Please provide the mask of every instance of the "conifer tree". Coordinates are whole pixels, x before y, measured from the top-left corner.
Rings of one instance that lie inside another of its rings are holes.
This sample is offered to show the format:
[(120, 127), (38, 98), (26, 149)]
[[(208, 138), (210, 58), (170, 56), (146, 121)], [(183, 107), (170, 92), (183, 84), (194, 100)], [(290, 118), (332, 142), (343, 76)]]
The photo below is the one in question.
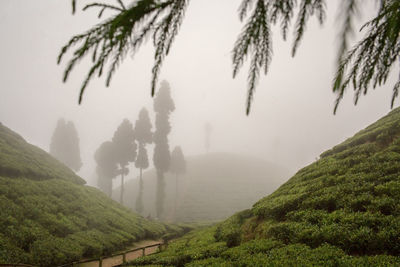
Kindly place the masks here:
[(147, 109), (144, 108), (140, 111), (138, 120), (136, 120), (134, 132), (135, 132), (136, 139), (138, 142), (138, 154), (137, 158), (135, 162), (135, 167), (140, 169), (139, 192), (136, 201), (136, 210), (139, 214), (143, 212), (143, 189), (142, 170), (148, 168), (149, 165), (147, 151), (145, 145), (152, 143), (152, 134), (151, 130), (152, 126), (150, 120)]
[(124, 184), (124, 178), (129, 172), (128, 166), (130, 162), (136, 161), (136, 154), (137, 146), (135, 142), (135, 139), (133, 127), (130, 121), (125, 118), (117, 129), (112, 139), (115, 149), (115, 160), (119, 166), (119, 173), (121, 176), (121, 184), (120, 203), (123, 204)]
[(179, 175), (186, 173), (186, 163), (182, 150), (180, 146), (176, 146), (178, 147), (175, 147), (171, 154), (170, 172), (176, 175), (175, 179), (176, 177), (175, 191), (174, 212), (174, 216), (176, 220), (176, 216), (177, 200), (179, 197)]
[(159, 90), (154, 99), (154, 110), (156, 114), (155, 121), (155, 131), (153, 136), (153, 140), (155, 145), (153, 157), (153, 161), (157, 172), (157, 181), (156, 204), (156, 214), (159, 219), (163, 211), (165, 194), (165, 188), (164, 173), (169, 170), (170, 162), (170, 156), (168, 140), (168, 135), (171, 131), (171, 127), (169, 121), (169, 116), (171, 112), (175, 110), (175, 106), (170, 94), (170, 85), (165, 81), (163, 81)]
[[(129, 54), (136, 52), (147, 38), (152, 37), (155, 48), (155, 62), (152, 70), (151, 95), (153, 96), (163, 60), (168, 54), (182, 23), (189, 0), (133, 0), (126, 6), (121, 0), (117, 0), (115, 5), (95, 2), (85, 5), (84, 9), (99, 8), (99, 19), (107, 9), (115, 13), (86, 32), (72, 37), (68, 43), (62, 48), (58, 58), (59, 63), (70, 48), (75, 47), (75, 51), (64, 72), (64, 82), (68, 77), (70, 72), (81, 59), (87, 56), (92, 56), (93, 64), (89, 70), (80, 90), (79, 102), (81, 102), (83, 94), (90, 80), (97, 74), (101, 76), (106, 64), (110, 64), (106, 82), (107, 87), (120, 62)], [(379, 6), (376, 11), (376, 16), (361, 26), (365, 33), (361, 41), (349, 50), (349, 38), (354, 30), (354, 23), (365, 0), (339, 0), (340, 15), (338, 21), (340, 26), (339, 35), (339, 48), (337, 54), (338, 66), (332, 89), (337, 95), (335, 112), (347, 88), (353, 87), (355, 91), (355, 105), (361, 95), (367, 93), (369, 87), (385, 84), (390, 72), (398, 61), (400, 50), (400, 0), (374, 0)], [(232, 53), (233, 77), (237, 75), (246, 60), (251, 59), (248, 74), (248, 88), (246, 113), (249, 114), (256, 86), (261, 73), (267, 74), (272, 58), (272, 26), (279, 24), (281, 29), (283, 39), (286, 40), (291, 25), (294, 25), (294, 40), (291, 53), (294, 57), (304, 35), (308, 21), (312, 16), (316, 16), (321, 25), (326, 19), (327, 0), (242, 0), (239, 9), (239, 21), (247, 20), (234, 45)], [(392, 105), (399, 93), (400, 75), (393, 88)], [(76, 7), (76, 0), (72, 0), (73, 12)]]
[(115, 148), (114, 143), (110, 141), (106, 141), (101, 144), (94, 154), (94, 158), (97, 164), (96, 171), (98, 178), (98, 186), (107, 196), (111, 197), (112, 191), (112, 179), (118, 175), (118, 168), (115, 155)]
[(79, 139), (78, 134), (74, 125), (72, 121), (67, 122), (62, 118), (58, 120), (58, 121), (51, 140), (50, 147), (50, 154), (56, 158), (70, 168), (76, 172), (79, 171), (82, 165), (80, 154)]

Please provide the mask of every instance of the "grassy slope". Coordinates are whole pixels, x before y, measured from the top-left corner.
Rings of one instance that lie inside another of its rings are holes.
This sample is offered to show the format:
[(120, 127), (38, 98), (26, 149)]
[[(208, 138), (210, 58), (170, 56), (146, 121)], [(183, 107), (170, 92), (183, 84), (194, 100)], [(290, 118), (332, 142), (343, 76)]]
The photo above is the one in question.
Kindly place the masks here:
[(191, 266), (213, 265), (218, 266), (286, 266), (290, 265), (339, 266), (400, 266), (400, 109), (396, 109), (380, 120), (341, 144), (322, 154), (320, 160), (304, 168), (272, 194), (258, 201), (251, 210), (244, 211), (233, 216), (217, 226), (192, 233), (170, 246), (168, 250), (159, 255), (140, 259), (134, 265), (158, 264), (162, 265)]
[(56, 178), (66, 180), (80, 184), (85, 184), (86, 182), (67, 167), (41, 149), (28, 143), (19, 135), (0, 123), (0, 175), (8, 177), (27, 176), (33, 180), (43, 180), (52, 178)]
[(76, 175), (69, 169), (42, 150), (25, 142), (21, 137), (4, 126), (0, 124), (0, 263), (27, 263), (51, 266), (79, 259), (83, 257), (91, 257), (109, 253), (122, 248), (137, 240), (148, 238), (156, 238), (168, 232), (178, 232), (183, 229), (146, 220), (111, 200), (98, 190), (84, 185), (85, 181)]
[[(179, 195), (177, 203), (177, 221), (183, 222), (216, 221), (222, 220), (241, 210), (249, 208), (257, 200), (276, 189), (289, 175), (284, 169), (262, 160), (243, 156), (225, 153), (212, 153), (187, 158), (187, 173), (179, 177)], [(144, 215), (150, 214), (155, 215), (155, 201), (156, 175), (153, 169), (144, 173), (143, 177), (144, 183), (143, 203), (145, 208)], [(175, 182), (175, 175), (165, 174), (166, 187), (165, 214), (164, 220), (174, 220)], [(138, 178), (128, 182), (125, 188), (125, 203), (135, 210), (135, 203), (138, 191)], [(112, 193), (115, 199), (119, 199), (120, 189), (118, 188)]]

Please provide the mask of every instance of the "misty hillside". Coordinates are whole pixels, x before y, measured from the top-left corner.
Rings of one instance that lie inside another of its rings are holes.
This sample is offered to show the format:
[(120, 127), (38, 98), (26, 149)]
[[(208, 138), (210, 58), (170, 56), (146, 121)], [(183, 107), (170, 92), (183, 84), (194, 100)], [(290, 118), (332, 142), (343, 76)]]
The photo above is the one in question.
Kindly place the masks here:
[[(272, 192), (288, 177), (288, 172), (284, 169), (260, 159), (225, 153), (213, 153), (186, 158), (187, 173), (179, 176), (179, 180), (176, 218), (174, 214), (175, 188), (176, 176), (170, 173), (165, 175), (166, 187), (165, 211), (162, 220), (184, 222), (215, 221), (224, 219), (238, 211), (248, 208), (261, 197)], [(144, 186), (143, 201), (145, 210), (142, 215), (155, 215), (156, 174), (153, 169), (143, 174)], [(125, 204), (134, 209), (139, 186), (137, 178), (127, 183), (125, 187)], [(115, 199), (119, 199), (120, 187), (112, 192)]]
[(386, 116), (346, 141), (321, 155), (321, 159), (297, 172), (292, 178), (272, 194), (258, 201), (252, 209), (241, 212), (231, 217), (217, 226), (198, 231), (190, 234), (171, 245), (168, 250), (159, 255), (137, 260), (133, 265), (157, 264), (161, 265), (188, 266), (322, 266), (400, 266), (400, 117), (400, 109), (395, 109)]
[(19, 135), (6, 127), (0, 123), (0, 176), (15, 177), (26, 176), (33, 180), (45, 180), (51, 178), (56, 178), (65, 180), (80, 184), (85, 184), (86, 182), (63, 164), (41, 149), (28, 143)]
[(84, 180), (77, 176), (73, 172), (39, 148), (29, 144), (21, 137), (0, 123), (0, 263), (26, 263), (44, 266), (53, 266), (87, 257), (100, 256), (123, 248), (137, 240), (148, 238), (157, 238), (169, 231), (181, 231), (182, 229), (146, 220), (111, 200), (98, 190), (84, 185)]

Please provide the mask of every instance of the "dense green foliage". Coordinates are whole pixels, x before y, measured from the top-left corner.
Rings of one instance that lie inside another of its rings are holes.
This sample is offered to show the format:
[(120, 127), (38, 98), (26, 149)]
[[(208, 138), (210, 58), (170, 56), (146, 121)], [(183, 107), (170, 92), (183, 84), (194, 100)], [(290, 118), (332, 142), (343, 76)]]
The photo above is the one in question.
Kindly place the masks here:
[[(355, 94), (354, 101), (356, 105), (360, 96), (367, 93), (368, 89), (371, 85), (375, 88), (385, 83), (390, 74), (393, 65), (398, 62), (400, 51), (400, 1), (396, 0), (378, 0), (379, 6), (377, 16), (366, 23), (362, 26), (361, 30), (366, 30), (364, 37), (361, 41), (345, 54), (346, 50), (346, 45), (341, 46), (342, 52), (334, 82), (333, 90), (338, 94), (336, 102), (335, 111), (347, 88), (353, 87)], [(344, 17), (344, 34), (351, 34), (351, 23), (361, 5), (361, 1), (353, 0), (346, 0), (347, 4)], [(400, 83), (400, 78), (394, 85), (391, 104), (393, 108), (395, 98), (399, 95)], [(346, 39), (344, 36), (342, 44), (346, 43)]]
[(17, 179), (13, 178), (0, 177), (0, 203), (1, 207), (0, 228), (0, 262), (12, 262), (31, 263), (43, 265), (50, 265), (73, 261), (85, 257), (100, 256), (123, 248), (140, 239), (153, 238), (163, 235), (167, 230), (164, 226), (158, 223), (148, 221), (141, 217), (120, 206), (96, 189), (90, 187), (77, 185), (58, 179), (51, 179), (43, 181), (35, 181), (21, 177)]
[[(101, 76), (105, 67), (109, 64), (106, 83), (107, 86), (120, 63), (124, 60), (127, 54), (137, 52), (146, 39), (152, 37), (155, 50), (155, 61), (152, 71), (152, 96), (154, 93), (162, 63), (169, 52), (173, 42), (179, 31), (186, 10), (190, 2), (189, 0), (132, 0), (126, 5), (120, 0), (116, 0), (116, 4), (97, 2), (87, 4), (83, 9), (99, 8), (99, 19), (106, 10), (114, 11), (113, 14), (84, 33), (73, 36), (60, 52), (58, 63), (71, 48), (75, 49), (64, 73), (64, 82), (80, 59), (92, 55), (92, 65), (81, 87), (79, 102), (81, 102), (83, 93), (89, 82), (97, 74)], [(362, 94), (366, 94), (370, 85), (374, 87), (385, 83), (400, 54), (400, 4), (398, 0), (371, 0), (378, 6), (375, 17), (368, 21), (364, 21), (360, 30), (365, 35), (360, 42), (350, 49), (350, 38), (354, 31), (354, 23), (365, 1), (353, 0), (339, 0), (340, 16), (336, 16), (339, 26), (339, 43), (337, 57), (337, 72), (332, 90), (337, 93), (336, 109), (343, 96), (346, 89), (352, 86), (355, 90), (355, 105)], [(304, 35), (310, 17), (315, 16), (321, 25), (326, 20), (327, 0), (242, 0), (238, 11), (240, 21), (247, 20), (234, 45), (232, 53), (233, 77), (237, 75), (246, 60), (250, 59), (248, 78), (247, 114), (249, 114), (254, 93), (261, 72), (267, 74), (273, 53), (272, 26), (279, 24), (284, 41), (293, 25), (293, 37), (292, 56), (294, 56)], [(400, 79), (393, 87), (392, 107), (394, 99), (399, 95)], [(74, 12), (77, 0), (71, 0)]]
[(133, 265), (159, 264), (165, 266), (294, 266), (400, 266), (400, 113), (400, 109), (396, 109), (380, 120), (339, 145), (321, 155), (321, 159), (297, 172), (291, 179), (272, 194), (257, 202), (251, 210), (246, 210), (235, 215), (215, 227), (191, 234), (171, 245), (169, 249), (156, 256), (148, 257), (135, 261)]
[(126, 266), (186, 266), (190, 267), (207, 266), (227, 266), (231, 267), (258, 266), (363, 266), (398, 266), (400, 263), (399, 257), (385, 255), (367, 256), (350, 256), (337, 247), (328, 244), (324, 244), (316, 248), (312, 248), (304, 244), (299, 243), (286, 245), (282, 242), (270, 239), (257, 239), (246, 242), (234, 247), (229, 248), (225, 241), (217, 241), (214, 236), (217, 227), (211, 227), (206, 229), (196, 230), (171, 243), (166, 251), (138, 259), (125, 265)]
[(23, 138), (0, 123), (0, 176), (11, 177), (25, 176), (35, 180), (44, 180), (52, 178), (64, 179), (79, 184), (85, 184), (85, 181), (64, 165), (41, 149), (26, 142)]
[(182, 227), (171, 226), (147, 220), (116, 203), (98, 190), (94, 188), (82, 185), (84, 181), (73, 173), (69, 168), (63, 165), (42, 150), (25, 142), (22, 138), (4, 126), (0, 125), (0, 263), (27, 263), (45, 266), (54, 266), (80, 259), (108, 254), (124, 248), (141, 239), (159, 238), (165, 234), (177, 234), (186, 229)]
[[(272, 193), (281, 184), (284, 179), (289, 177), (289, 173), (283, 168), (259, 159), (245, 156), (226, 153), (210, 153), (186, 158), (186, 173), (179, 175), (179, 193), (177, 201), (176, 216), (174, 216), (174, 207), (176, 196), (176, 175), (170, 172), (166, 173), (164, 178), (166, 182), (165, 191), (166, 196), (164, 204), (165, 208), (164, 216), (160, 219), (167, 221), (192, 222), (206, 221), (213, 222), (222, 220), (241, 210), (250, 208), (252, 204), (267, 194)], [(146, 185), (143, 190), (144, 215), (155, 216), (154, 198), (155, 200), (156, 174), (154, 169), (143, 173), (143, 180)], [(140, 179), (132, 179), (127, 182), (126, 188), (127, 192), (125, 202), (132, 210), (135, 206), (135, 198), (139, 193)], [(113, 195), (117, 196), (119, 189), (118, 187)]]

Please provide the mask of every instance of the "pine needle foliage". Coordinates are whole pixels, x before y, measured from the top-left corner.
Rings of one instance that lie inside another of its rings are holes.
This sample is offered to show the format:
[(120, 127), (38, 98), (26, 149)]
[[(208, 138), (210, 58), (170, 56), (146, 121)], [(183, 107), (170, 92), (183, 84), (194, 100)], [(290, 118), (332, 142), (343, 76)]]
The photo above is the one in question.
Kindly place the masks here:
[[(81, 59), (91, 55), (93, 63), (89, 70), (80, 90), (79, 103), (89, 82), (95, 75), (102, 76), (104, 67), (108, 65), (106, 83), (108, 87), (116, 70), (129, 52), (134, 55), (147, 38), (152, 37), (155, 50), (151, 84), (151, 95), (154, 95), (161, 67), (181, 26), (189, 0), (131, 0), (128, 6), (120, 0), (116, 0), (116, 5), (95, 2), (85, 6), (83, 10), (99, 8), (99, 19), (107, 9), (116, 13), (84, 33), (75, 36), (62, 48), (58, 58), (58, 64), (69, 50), (75, 48), (72, 56), (66, 67), (63, 80), (66, 81), (71, 71)], [(362, 30), (368, 29), (366, 36), (354, 47), (350, 48), (350, 38), (354, 31), (354, 20), (361, 8), (362, 0), (343, 0), (339, 2), (340, 14), (337, 18), (340, 25), (337, 58), (337, 71), (333, 85), (333, 91), (337, 93), (335, 113), (347, 87), (351, 84), (355, 90), (355, 105), (362, 93), (366, 94), (370, 84), (374, 87), (385, 83), (391, 69), (399, 54), (400, 9), (398, 0), (370, 0), (380, 5), (377, 16), (363, 26)], [(249, 57), (250, 63), (248, 74), (248, 90), (246, 106), (246, 113), (249, 114), (254, 94), (262, 70), (266, 76), (271, 62), (273, 49), (271, 27), (278, 24), (281, 29), (282, 36), (285, 41), (293, 21), (293, 42), (291, 54), (295, 56), (305, 32), (308, 21), (314, 15), (322, 25), (326, 17), (326, 0), (242, 0), (238, 11), (240, 21), (246, 22), (235, 43), (232, 52), (233, 76), (235, 78), (244, 63)], [(393, 87), (392, 107), (400, 86), (400, 80)], [(71, 0), (74, 13), (76, 8), (76, 0)]]
[[(338, 93), (334, 112), (336, 112), (339, 104), (347, 88), (352, 86), (355, 92), (354, 99), (355, 105), (362, 94), (366, 94), (371, 84), (374, 89), (378, 85), (385, 84), (394, 63), (399, 62), (400, 46), (400, 2), (397, 0), (380, 0), (380, 8), (377, 16), (363, 25), (361, 29), (367, 31), (363, 39), (354, 47), (350, 50), (340, 62), (334, 81), (333, 91)], [(391, 104), (393, 108), (395, 98), (398, 96), (400, 85), (400, 80), (394, 84)]]
[[(82, 34), (79, 34), (71, 38), (69, 42), (62, 48), (58, 58), (58, 63), (60, 63), (64, 55), (73, 47), (75, 48), (73, 54), (66, 67), (63, 78), (64, 82), (68, 79), (70, 73), (79, 61), (90, 54), (92, 59), (92, 64), (80, 89), (79, 103), (81, 103), (84, 92), (90, 81), (96, 74), (100, 77), (103, 73), (103, 69), (108, 65), (106, 81), (108, 87), (117, 68), (130, 51), (133, 55), (143, 43), (147, 39), (152, 35), (155, 48), (155, 63), (152, 72), (152, 97), (154, 94), (161, 66), (165, 57), (169, 52), (173, 41), (180, 27), (188, 1), (186, 0), (171, 0), (167, 1), (147, 0), (134, 1), (127, 9), (121, 1), (117, 1), (120, 6), (116, 6), (97, 2), (86, 5), (82, 10), (87, 10), (93, 8), (99, 8), (99, 18), (101, 18), (105, 10), (115, 11), (116, 14)], [(75, 5), (75, 0), (73, 0), (73, 8)]]
[[(232, 57), (234, 68), (233, 73), (233, 77), (235, 77), (239, 71), (247, 55), (250, 53), (251, 57), (251, 63), (248, 78), (248, 84), (247, 109), (246, 113), (249, 114), (251, 104), (256, 84), (259, 77), (260, 69), (263, 69), (265, 74), (267, 74), (269, 64), (271, 60), (272, 52), (272, 48), (271, 41), (272, 41), (269, 23), (267, 15), (268, 4), (267, 4), (262, 0), (258, 0), (253, 13), (250, 17), (242, 32), (238, 38), (235, 44)], [(241, 13), (246, 13), (250, 1), (245, 1), (246, 2), (242, 7)]]

